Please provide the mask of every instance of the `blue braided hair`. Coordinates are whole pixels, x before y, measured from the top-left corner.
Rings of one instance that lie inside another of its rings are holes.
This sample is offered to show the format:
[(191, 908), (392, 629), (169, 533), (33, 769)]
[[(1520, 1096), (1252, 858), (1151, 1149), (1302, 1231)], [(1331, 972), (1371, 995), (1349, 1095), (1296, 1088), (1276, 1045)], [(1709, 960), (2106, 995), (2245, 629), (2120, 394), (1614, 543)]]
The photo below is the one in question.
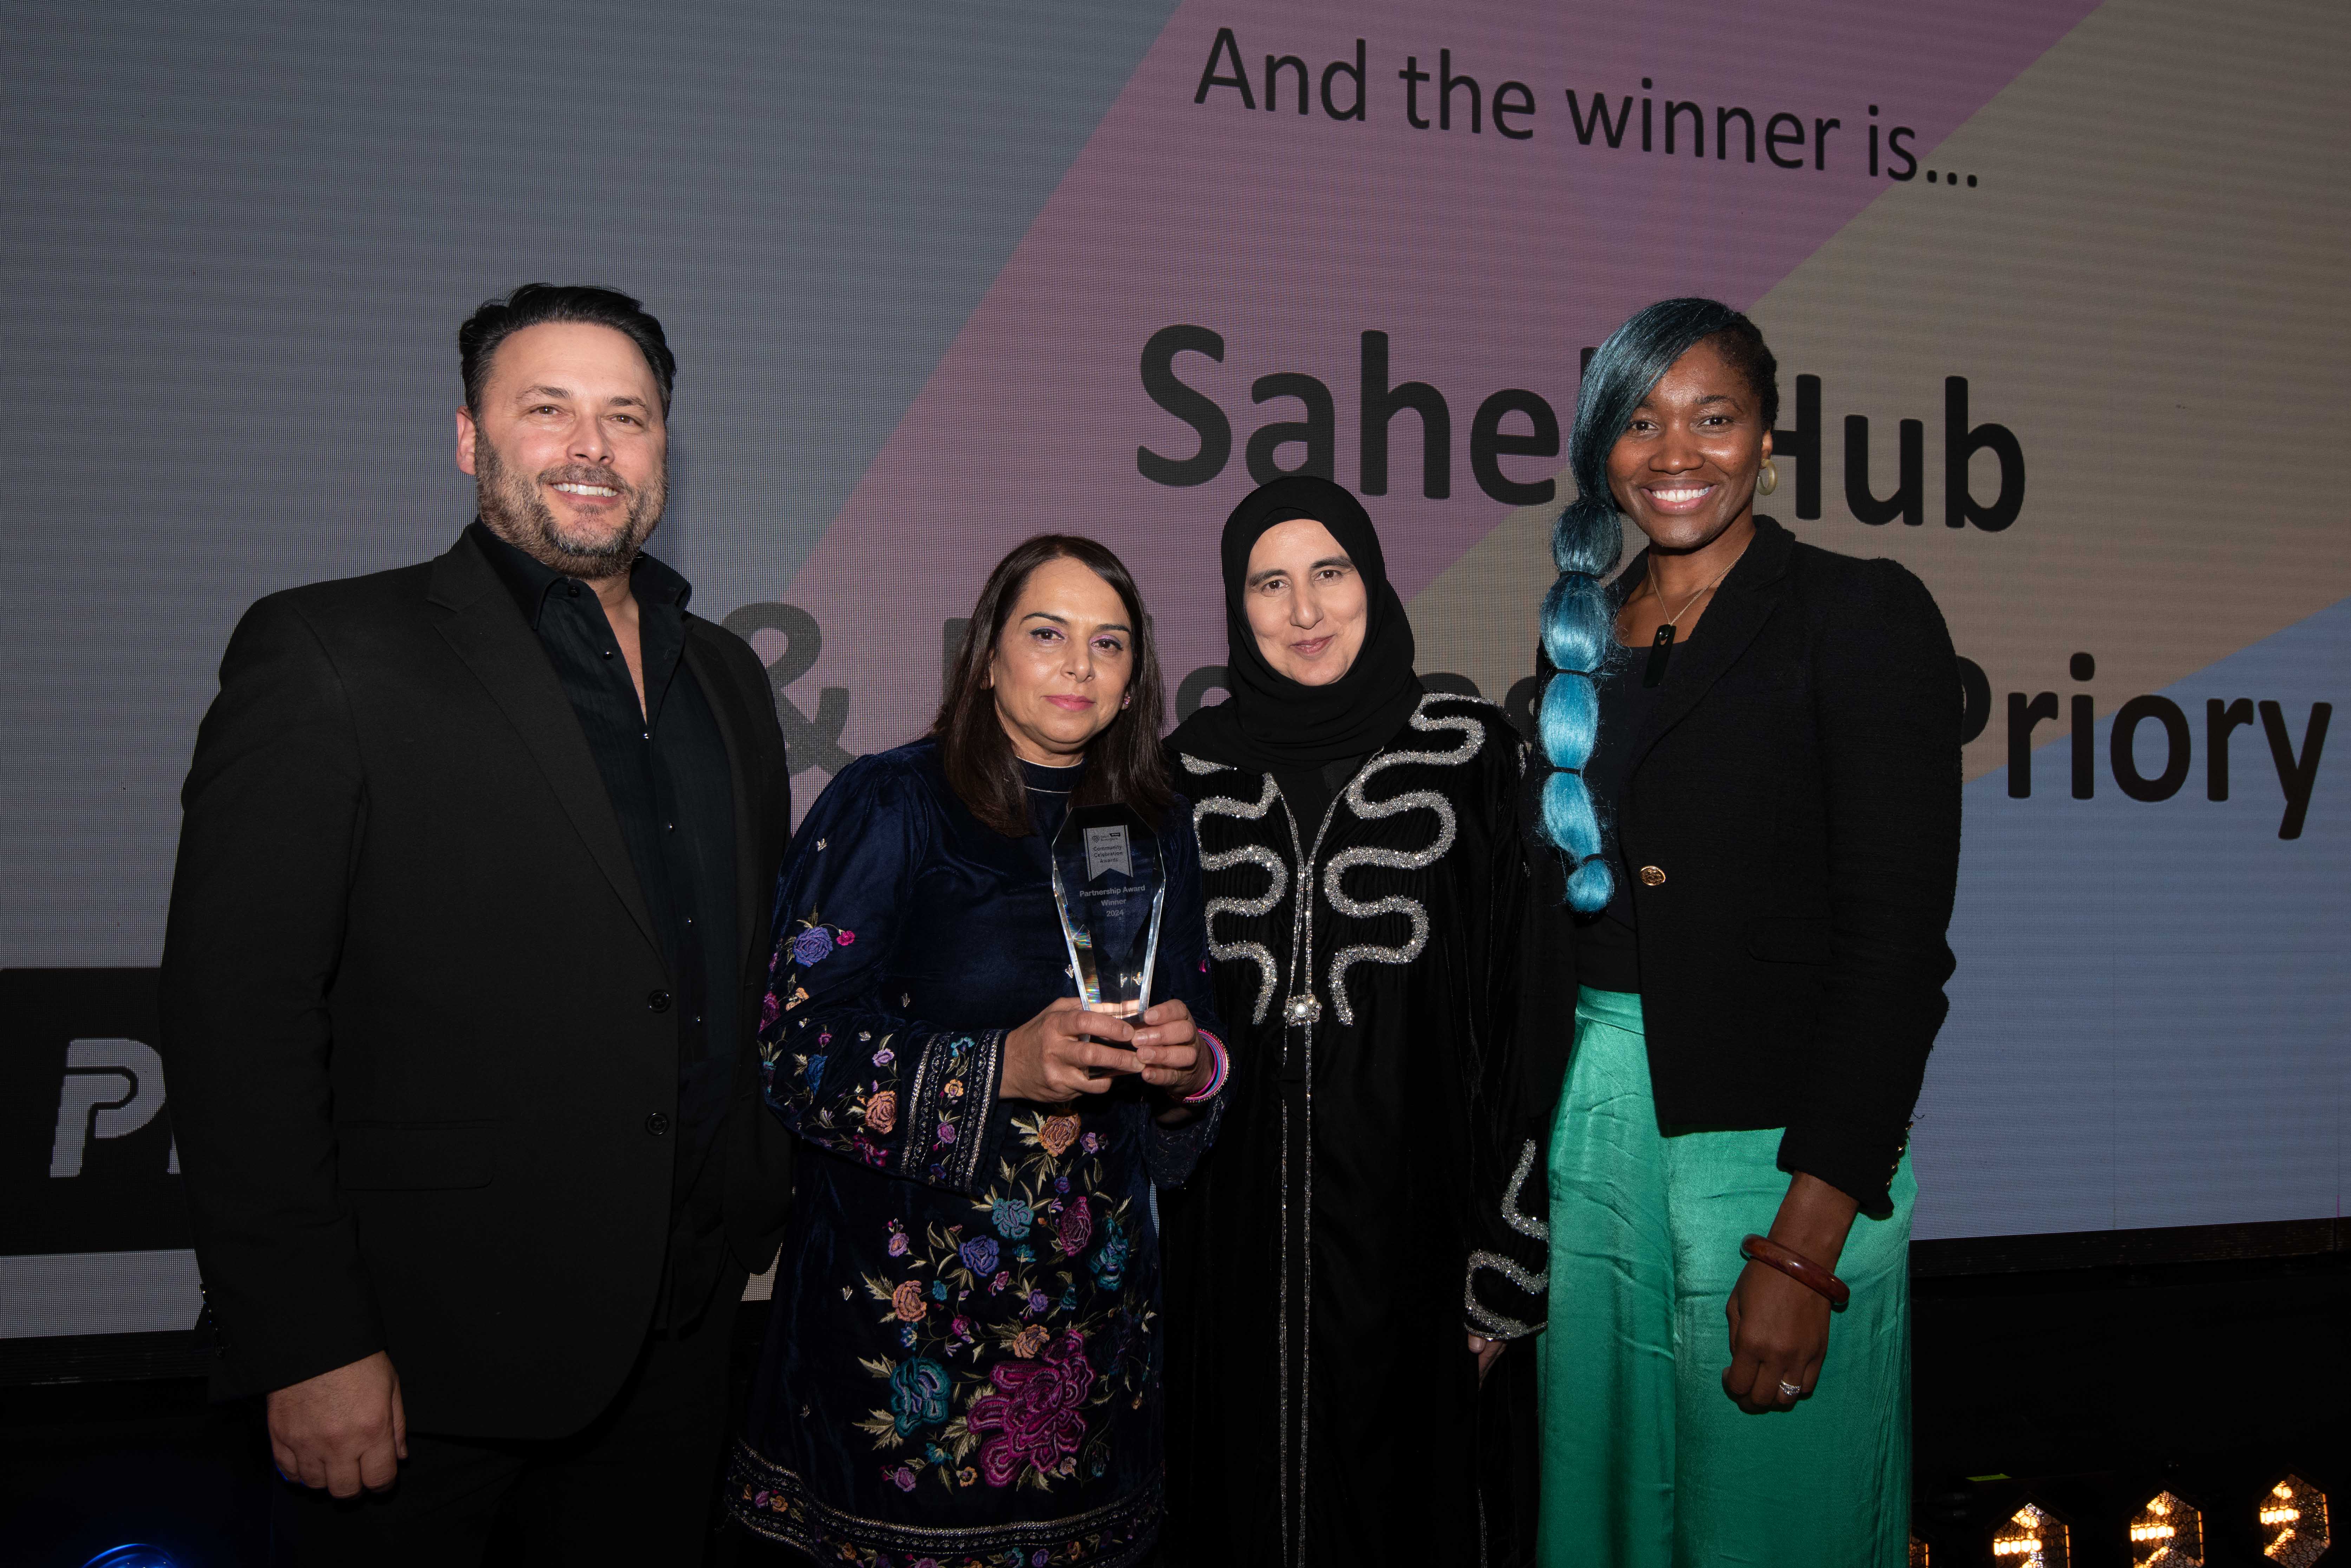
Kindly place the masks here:
[(1595, 682), (1616, 653), (1614, 599), (1602, 583), (1622, 552), (1621, 528), (1606, 470), (1608, 455), (1642, 401), (1674, 362), (1698, 341), (1726, 332), (1725, 357), (1747, 374), (1765, 406), (1766, 428), (1776, 411), (1776, 371), (1757, 331), (1743, 315), (1708, 298), (1683, 298), (1654, 303), (1630, 318), (1594, 352), (1583, 374), (1570, 444), (1570, 467), (1578, 493), (1553, 525), (1552, 551), (1559, 575), (1542, 601), (1541, 645), (1555, 672), (1547, 681), (1538, 708), (1538, 740), (1552, 770), (1542, 782), (1540, 801), (1542, 833), (1570, 859), (1565, 901), (1578, 912), (1595, 913), (1609, 904), (1614, 883), (1593, 798), (1582, 772), (1599, 736)]

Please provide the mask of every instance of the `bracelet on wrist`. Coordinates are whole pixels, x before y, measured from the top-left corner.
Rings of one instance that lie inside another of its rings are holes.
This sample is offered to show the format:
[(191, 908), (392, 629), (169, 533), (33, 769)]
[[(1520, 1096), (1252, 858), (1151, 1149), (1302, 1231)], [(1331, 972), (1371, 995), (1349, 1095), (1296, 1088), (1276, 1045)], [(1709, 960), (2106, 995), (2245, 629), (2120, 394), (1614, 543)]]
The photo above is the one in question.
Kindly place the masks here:
[(1198, 1040), (1210, 1051), (1213, 1061), (1213, 1070), (1209, 1082), (1196, 1093), (1184, 1097), (1181, 1103), (1196, 1104), (1213, 1099), (1224, 1085), (1228, 1071), (1228, 1056), (1222, 1043), (1212, 1034), (1203, 1030), (1197, 1033)]
[(1850, 1300), (1850, 1289), (1831, 1270), (1799, 1253), (1763, 1236), (1751, 1234), (1745, 1237), (1740, 1246), (1741, 1258), (1778, 1270), (1826, 1298), (1833, 1311), (1844, 1311)]

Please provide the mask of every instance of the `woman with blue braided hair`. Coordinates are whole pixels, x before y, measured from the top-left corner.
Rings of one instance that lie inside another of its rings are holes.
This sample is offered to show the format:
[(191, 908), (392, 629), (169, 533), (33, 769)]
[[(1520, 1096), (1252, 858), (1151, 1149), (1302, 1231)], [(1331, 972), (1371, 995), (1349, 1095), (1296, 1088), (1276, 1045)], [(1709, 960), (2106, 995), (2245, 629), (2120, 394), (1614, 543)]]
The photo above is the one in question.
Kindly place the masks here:
[[(1907, 1250), (1915, 1186), (1906, 1158), (1908, 1123), (1945, 1002), (1959, 827), (1959, 693), (1954, 651), (1932, 597), (1904, 568), (1813, 548), (1753, 509), (1775, 486), (1776, 364), (1753, 323), (1719, 302), (1684, 298), (1647, 307), (1614, 332), (1586, 367), (1570, 449), (1578, 493), (1553, 533), (1559, 576), (1542, 604), (1538, 762), (1526, 812), (1553, 895), (1571, 914), (1546, 925), (1555, 967), (1577, 983), (1573, 1053), (1549, 1140), (1551, 1313), (1545, 1340), (1541, 1560), (1546, 1564), (1899, 1564), (1907, 1556), (1909, 1466)], [(1614, 580), (1623, 518), (1649, 547)]]

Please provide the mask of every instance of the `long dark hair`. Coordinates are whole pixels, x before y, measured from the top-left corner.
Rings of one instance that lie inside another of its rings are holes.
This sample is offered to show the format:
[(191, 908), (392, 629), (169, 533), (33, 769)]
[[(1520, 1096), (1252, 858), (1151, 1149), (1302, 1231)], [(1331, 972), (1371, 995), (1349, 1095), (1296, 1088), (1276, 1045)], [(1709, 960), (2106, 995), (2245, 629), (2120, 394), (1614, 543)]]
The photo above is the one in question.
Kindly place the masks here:
[(1087, 567), (1119, 594), (1134, 631), (1134, 669), (1126, 691), (1131, 701), (1087, 747), (1087, 771), (1071, 803), (1080, 805), (1116, 801), (1128, 805), (1155, 828), (1173, 800), (1160, 743), (1165, 704), (1164, 681), (1150, 619), (1130, 570), (1115, 554), (1099, 542), (1080, 536), (1048, 534), (1032, 537), (1008, 552), (989, 575), (974, 607), (930, 735), (938, 744), (946, 779), (977, 820), (998, 832), (1019, 838), (1031, 831), (1023, 780), (987, 681), (991, 654), (1028, 580), (1037, 569), (1054, 559), (1071, 559)]
[(1614, 604), (1601, 582), (1623, 548), (1615, 500), (1608, 480), (1606, 460), (1634, 413), (1665, 372), (1695, 344), (1710, 339), (1759, 399), (1763, 427), (1769, 431), (1777, 413), (1776, 361), (1750, 320), (1710, 298), (1683, 298), (1651, 304), (1619, 327), (1595, 352), (1584, 371), (1570, 446), (1571, 467), (1580, 493), (1555, 522), (1552, 545), (1558, 575), (1543, 603), (1540, 626), (1544, 652), (1553, 668), (1538, 706), (1538, 737), (1552, 771), (1541, 784), (1541, 818), (1545, 837), (1570, 859), (1565, 901), (1579, 912), (1597, 912), (1611, 902), (1614, 878), (1604, 855), (1593, 801), (1582, 772), (1599, 734), (1595, 681), (1615, 653)]

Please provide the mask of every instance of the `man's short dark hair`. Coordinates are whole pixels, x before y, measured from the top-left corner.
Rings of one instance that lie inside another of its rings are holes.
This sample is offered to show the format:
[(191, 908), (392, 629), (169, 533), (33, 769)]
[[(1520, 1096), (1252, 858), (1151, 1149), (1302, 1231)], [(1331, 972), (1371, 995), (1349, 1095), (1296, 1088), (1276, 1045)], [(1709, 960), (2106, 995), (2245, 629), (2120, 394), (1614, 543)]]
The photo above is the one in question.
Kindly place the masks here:
[(466, 404), (477, 416), (495, 350), (510, 335), (527, 328), (548, 323), (581, 323), (605, 326), (626, 336), (638, 347), (656, 379), (664, 413), (667, 413), (676, 366), (660, 322), (643, 308), (640, 300), (618, 290), (594, 286), (558, 286), (534, 282), (518, 287), (505, 297), (486, 300), (461, 327), (457, 336)]

